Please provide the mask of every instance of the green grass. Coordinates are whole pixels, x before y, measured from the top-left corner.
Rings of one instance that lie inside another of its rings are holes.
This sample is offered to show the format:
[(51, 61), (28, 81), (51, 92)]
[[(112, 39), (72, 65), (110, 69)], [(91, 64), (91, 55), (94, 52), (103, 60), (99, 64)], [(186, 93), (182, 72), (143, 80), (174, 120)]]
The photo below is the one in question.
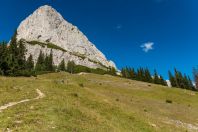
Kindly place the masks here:
[[(146, 83), (135, 81), (125, 79), (108, 75), (84, 74), (85, 75), (71, 75), (63, 72), (61, 73), (52, 73), (29, 78), (21, 77), (16, 78), (10, 77), (0, 77), (0, 106), (14, 101), (18, 101), (29, 98), (34, 98), (37, 96), (36, 89), (40, 89), (47, 97), (41, 99), (14, 106), (0, 112), (0, 131), (6, 131), (8, 127), (11, 131), (39, 131), (46, 132), (50, 131), (54, 132), (61, 131), (83, 131), (98, 132), (102, 131), (111, 132), (128, 132), (147, 132), (160, 131), (165, 132), (170, 131), (181, 132), (189, 129), (175, 123), (171, 123), (172, 120), (179, 121), (196, 126), (198, 122), (198, 94), (195, 92), (184, 90), (165, 87), (152, 84), (150, 86)], [(166, 103), (166, 100), (171, 100), (173, 103)]]
[(66, 50), (52, 43), (48, 42), (44, 43), (45, 42), (33, 41), (28, 41), (29, 44), (34, 45), (40, 45), (42, 47), (48, 46), (46, 47), (48, 48), (60, 50), (64, 52), (68, 52)]

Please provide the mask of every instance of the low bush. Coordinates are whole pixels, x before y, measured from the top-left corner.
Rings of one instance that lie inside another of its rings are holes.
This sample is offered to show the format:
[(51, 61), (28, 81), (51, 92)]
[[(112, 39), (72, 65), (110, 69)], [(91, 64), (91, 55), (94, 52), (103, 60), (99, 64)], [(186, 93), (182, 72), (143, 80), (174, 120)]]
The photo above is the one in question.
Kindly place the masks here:
[(84, 87), (84, 84), (82, 83), (79, 84), (80, 87)]
[(166, 103), (170, 103), (171, 105), (172, 101), (172, 100), (167, 99), (166, 102)]

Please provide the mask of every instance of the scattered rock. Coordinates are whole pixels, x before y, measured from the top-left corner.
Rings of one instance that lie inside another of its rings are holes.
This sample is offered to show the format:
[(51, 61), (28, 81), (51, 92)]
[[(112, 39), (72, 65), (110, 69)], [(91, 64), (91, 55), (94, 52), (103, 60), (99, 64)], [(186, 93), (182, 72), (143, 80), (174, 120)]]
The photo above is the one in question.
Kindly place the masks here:
[(155, 124), (151, 124), (151, 126), (156, 128), (158, 126)]

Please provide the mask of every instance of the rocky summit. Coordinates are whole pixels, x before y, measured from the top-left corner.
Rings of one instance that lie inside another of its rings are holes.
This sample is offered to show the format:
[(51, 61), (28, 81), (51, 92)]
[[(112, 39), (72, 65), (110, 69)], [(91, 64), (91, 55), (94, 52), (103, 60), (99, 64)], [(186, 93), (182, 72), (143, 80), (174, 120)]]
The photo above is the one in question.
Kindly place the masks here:
[(36, 61), (41, 50), (45, 54), (50, 54), (52, 49), (53, 55), (54, 65), (57, 65), (64, 59), (66, 63), (69, 61), (74, 61), (76, 65), (81, 65), (86, 66), (92, 68), (103, 68), (112, 67), (116, 68), (114, 62), (108, 61), (103, 53), (97, 49), (95, 45), (91, 43), (85, 35), (75, 26), (68, 22), (54, 9), (50, 6), (46, 5), (40, 7), (23, 21), (22, 21), (17, 30), (18, 33), (17, 38), (19, 40), (24, 40), (27, 50), (26, 58), (31, 54), (33, 57), (34, 61)]

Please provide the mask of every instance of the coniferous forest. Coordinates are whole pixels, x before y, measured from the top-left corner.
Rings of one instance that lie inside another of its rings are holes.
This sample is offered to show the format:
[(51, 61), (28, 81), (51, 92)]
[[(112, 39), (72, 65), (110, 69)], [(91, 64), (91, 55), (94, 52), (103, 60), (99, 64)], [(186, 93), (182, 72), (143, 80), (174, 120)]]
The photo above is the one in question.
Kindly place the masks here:
[(126, 67), (127, 68), (123, 68), (121, 71), (121, 72), (123, 76), (124, 77), (130, 79), (141, 81), (147, 82), (150, 83), (158, 84), (162, 85), (167, 86), (167, 84), (165, 80), (164, 80), (162, 76), (158, 75), (157, 71), (155, 69), (154, 74), (155, 75), (151, 75), (151, 74), (148, 68), (138, 68), (136, 71), (134, 68), (130, 68)]
[(50, 55), (45, 55), (41, 50), (39, 55), (36, 64), (33, 59), (33, 55), (30, 55), (26, 60), (26, 54), (27, 50), (23, 41), (21, 40), (17, 41), (17, 32), (15, 32), (9, 44), (5, 42), (1, 42), (0, 45), (0, 74), (4, 76), (36, 76), (36, 75), (45, 73), (63, 71), (67, 71), (70, 73), (75, 73), (84, 72), (101, 74), (105, 74), (116, 75), (116, 69), (111, 67), (104, 69), (92, 69), (85, 66), (77, 65), (72, 61), (69, 61), (66, 66), (64, 59), (61, 62), (57, 67), (53, 63), (53, 52), (51, 49)]

